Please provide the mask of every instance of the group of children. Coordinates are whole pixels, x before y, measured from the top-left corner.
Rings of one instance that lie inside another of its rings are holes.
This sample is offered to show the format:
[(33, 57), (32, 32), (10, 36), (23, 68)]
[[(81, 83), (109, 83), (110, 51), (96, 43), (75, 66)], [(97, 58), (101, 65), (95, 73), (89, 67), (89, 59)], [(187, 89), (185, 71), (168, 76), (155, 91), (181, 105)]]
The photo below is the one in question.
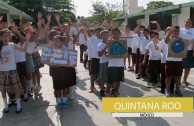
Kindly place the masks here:
[[(165, 93), (168, 98), (174, 94), (177, 96), (184, 96), (180, 90), (181, 80), (183, 69), (185, 69), (183, 79), (182, 83), (188, 85), (187, 78), (189, 73), (185, 72), (186, 70), (194, 67), (194, 58), (193, 54), (194, 50), (193, 46), (194, 32), (192, 28), (191, 29), (192, 24), (191, 19), (185, 20), (185, 28), (179, 28), (179, 26), (174, 26), (166, 28), (164, 37), (161, 41), (159, 38), (160, 26), (157, 21), (151, 21), (148, 27), (143, 26), (141, 19), (136, 21), (137, 27), (135, 28), (133, 34), (130, 30), (130, 26), (126, 24), (125, 28), (115, 28), (113, 25), (112, 27), (108, 25), (107, 21), (104, 21), (102, 25), (94, 30), (94, 33), (90, 32), (92, 31), (87, 24), (83, 24), (83, 26), (78, 33), (75, 40), (79, 39), (87, 46), (88, 60), (89, 73), (91, 78), (91, 85), (89, 91), (91, 93), (95, 91), (94, 85), (95, 81), (101, 86), (100, 95), (104, 97), (105, 96), (118, 96), (119, 92), (120, 82), (124, 80), (124, 71), (126, 68), (126, 59), (128, 59), (128, 71), (134, 71), (137, 79), (143, 78), (143, 79), (147, 80), (146, 88), (151, 88), (155, 86), (161, 88), (161, 93)], [(182, 58), (172, 57), (168, 56), (169, 41), (184, 40), (189, 44), (188, 51), (186, 58)], [(128, 56), (121, 58), (110, 58), (108, 52), (108, 48), (110, 44), (114, 40), (127, 41), (127, 48)], [(150, 29), (154, 24), (157, 29)]]
[[(161, 87), (161, 93), (164, 93), (168, 97), (174, 93), (178, 96), (183, 96), (180, 90), (182, 72), (184, 67), (187, 71), (183, 83), (187, 84), (186, 78), (187, 79), (190, 69), (194, 67), (193, 62), (194, 62), (193, 58), (194, 50), (193, 46), (194, 32), (191, 28), (191, 20), (189, 19), (185, 20), (185, 28), (181, 29), (177, 26), (169, 27), (165, 30), (165, 37), (161, 42), (159, 38), (160, 25), (155, 21), (150, 22), (156, 25), (157, 29), (152, 30), (150, 25), (146, 29), (142, 24), (141, 20), (137, 20), (137, 26), (132, 34), (130, 30), (130, 26), (126, 24), (125, 28), (119, 28), (114, 24), (110, 25), (106, 19), (101, 26), (91, 29), (88, 24), (84, 23), (75, 36), (70, 36), (71, 27), (71, 23), (70, 19), (62, 24), (61, 24), (59, 15), (54, 15), (58, 26), (51, 28), (50, 24), (52, 20), (50, 15), (47, 16), (47, 24), (45, 21), (41, 13), (38, 13), (38, 22), (36, 32), (28, 21), (26, 28), (24, 28), (23, 21), (23, 17), (21, 12), (19, 27), (13, 22), (10, 27), (4, 26), (2, 20), (0, 23), (1, 32), (0, 33), (0, 90), (4, 103), (4, 107), (3, 112), (8, 114), (10, 106), (16, 103), (16, 113), (20, 113), (22, 110), (20, 99), (22, 95), (24, 102), (28, 101), (28, 96), (32, 96), (32, 90), (38, 93), (41, 88), (40, 82), (41, 74), (39, 69), (44, 66), (41, 62), (41, 57), (38, 51), (39, 49), (38, 39), (42, 25), (45, 30), (45, 36), (48, 47), (54, 49), (70, 49), (75, 50), (74, 45), (76, 44), (80, 45), (80, 62), (83, 63), (83, 53), (87, 48), (87, 57), (90, 79), (90, 84), (89, 93), (93, 93), (95, 90), (95, 82), (98, 83), (101, 89), (99, 94), (103, 97), (115, 96), (116, 98), (119, 94), (120, 82), (124, 81), (124, 71), (126, 68), (126, 59), (128, 59), (128, 71), (135, 71), (136, 79), (147, 78), (147, 88), (154, 87), (153, 83), (157, 83), (158, 86)], [(57, 108), (63, 108), (67, 107), (67, 94), (73, 91), (72, 86), (76, 85), (76, 72), (75, 68), (56, 65), (51, 65), (48, 70), (53, 81), (54, 95), (56, 98)], [(173, 40), (178, 40), (184, 40), (190, 44), (188, 48), (188, 55), (184, 58), (168, 57), (168, 44)], [(112, 41), (116, 40), (127, 44), (127, 57), (111, 58), (109, 52), (109, 47)], [(7, 100), (6, 92), (9, 97), (9, 104)], [(84, 62), (84, 66), (86, 67), (86, 62)]]

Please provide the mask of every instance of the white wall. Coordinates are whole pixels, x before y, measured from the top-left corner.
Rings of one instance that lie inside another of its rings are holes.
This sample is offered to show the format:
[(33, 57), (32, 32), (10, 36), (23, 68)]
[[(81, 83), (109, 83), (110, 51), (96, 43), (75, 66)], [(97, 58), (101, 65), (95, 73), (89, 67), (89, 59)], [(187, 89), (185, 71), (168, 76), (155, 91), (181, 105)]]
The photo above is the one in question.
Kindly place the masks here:
[(178, 24), (180, 27), (184, 27), (184, 20), (190, 18), (190, 7), (185, 7), (181, 9), (181, 14), (178, 15)]

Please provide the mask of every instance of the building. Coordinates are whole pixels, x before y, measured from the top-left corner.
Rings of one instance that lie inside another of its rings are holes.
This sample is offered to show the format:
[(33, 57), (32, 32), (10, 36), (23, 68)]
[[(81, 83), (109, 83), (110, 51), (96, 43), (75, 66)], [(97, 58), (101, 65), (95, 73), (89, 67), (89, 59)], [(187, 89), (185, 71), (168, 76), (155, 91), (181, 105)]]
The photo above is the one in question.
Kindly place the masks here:
[(162, 29), (160, 36), (161, 37), (163, 36), (163, 32), (166, 27), (174, 25), (177, 25), (181, 27), (184, 27), (184, 20), (190, 18), (192, 19), (193, 25), (194, 27), (194, 2), (190, 2), (182, 4), (156, 9), (151, 11), (149, 11), (142, 12), (135, 14), (128, 15), (126, 16), (118, 17), (113, 20), (117, 21), (124, 22), (127, 17), (127, 24), (129, 24), (130, 25), (132, 30), (136, 27), (136, 20), (138, 19), (142, 19), (144, 27), (145, 26), (149, 26), (147, 25), (151, 22), (149, 21), (157, 21), (161, 26), (161, 31)]
[(126, 4), (124, 6), (126, 15), (130, 15), (140, 13), (138, 12), (143, 11), (144, 8), (142, 7), (144, 6), (140, 7), (138, 5), (138, 0), (124, 0), (124, 4)]
[[(11, 22), (12, 21), (16, 19), (19, 19), (18, 13), (19, 15), (20, 12), (21, 11), (12, 6), (4, 2), (0, 1), (0, 15), (2, 15), (6, 17), (6, 20), (8, 24), (9, 26)], [(33, 18), (30, 16), (24, 13), (24, 19), (28, 20), (33, 21)]]

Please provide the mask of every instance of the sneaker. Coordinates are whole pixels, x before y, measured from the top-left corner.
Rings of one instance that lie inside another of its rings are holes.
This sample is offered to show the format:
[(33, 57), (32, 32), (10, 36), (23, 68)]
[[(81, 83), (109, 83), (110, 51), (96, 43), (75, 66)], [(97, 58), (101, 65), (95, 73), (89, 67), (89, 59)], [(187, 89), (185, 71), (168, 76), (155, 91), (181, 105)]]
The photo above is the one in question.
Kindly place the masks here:
[(167, 92), (165, 93), (166, 97), (171, 97), (171, 93), (169, 91), (165, 91)]
[(141, 77), (141, 75), (139, 73), (136, 78), (136, 79), (140, 79)]
[(63, 108), (63, 103), (57, 103), (56, 107), (59, 109)]
[(15, 103), (15, 101), (13, 100), (9, 100), (8, 105), (8, 107), (10, 107), (14, 105)]
[(31, 91), (28, 91), (28, 96), (30, 97), (34, 96), (33, 95)]
[(100, 95), (101, 97), (105, 97), (105, 92), (102, 90), (100, 90)]
[(2, 112), (5, 113), (9, 113), (9, 108), (4, 108)]
[(161, 89), (160, 92), (160, 93), (164, 94), (165, 93), (165, 89)]
[(62, 108), (66, 108), (68, 106), (67, 101), (66, 102), (62, 102)]
[(28, 101), (28, 96), (26, 95), (27, 96), (24, 95), (23, 101), (26, 102)]
[(150, 83), (148, 82), (146, 87), (149, 88), (151, 88), (152, 87)]
[(177, 96), (182, 97), (183, 95), (180, 90), (177, 91), (176, 89), (175, 93)]
[(17, 108), (16, 111), (16, 113), (21, 113), (22, 112), (22, 108)]

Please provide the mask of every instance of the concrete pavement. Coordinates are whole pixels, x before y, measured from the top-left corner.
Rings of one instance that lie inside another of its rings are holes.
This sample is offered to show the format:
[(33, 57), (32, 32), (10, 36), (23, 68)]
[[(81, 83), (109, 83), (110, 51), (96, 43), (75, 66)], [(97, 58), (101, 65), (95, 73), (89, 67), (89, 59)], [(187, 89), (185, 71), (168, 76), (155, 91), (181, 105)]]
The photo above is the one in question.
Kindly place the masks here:
[[(56, 102), (53, 93), (52, 83), (52, 79), (49, 75), (49, 70), (47, 65), (40, 70), (43, 76), (41, 80), (42, 89), (39, 94), (35, 94), (27, 103), (22, 102), (23, 109), (22, 113), (18, 114), (15, 113), (15, 107), (11, 107), (9, 114), (4, 114), (0, 113), (0, 126), (184, 126), (193, 126), (194, 113), (184, 113), (184, 118), (113, 118), (111, 113), (105, 113), (101, 112), (101, 99), (99, 96), (99, 89), (97, 85), (96, 86), (97, 92), (90, 94), (88, 93), (88, 89), (90, 82), (90, 78), (88, 74), (88, 71), (83, 68), (83, 64), (78, 63), (77, 72), (78, 83), (75, 87), (75, 100), (72, 102), (70, 102), (68, 107), (64, 109), (55, 109)], [(134, 73), (125, 71), (125, 82), (121, 84), (120, 92), (121, 96), (128, 97), (164, 97), (164, 95), (159, 93), (159, 88), (147, 89), (145, 86), (147, 82), (140, 80), (136, 80)], [(181, 88), (184, 96), (194, 97), (194, 69), (192, 69), (191, 73), (188, 80), (192, 83), (189, 87), (182, 85)], [(3, 109), (3, 102), (4, 101), (0, 100), (0, 109)]]

